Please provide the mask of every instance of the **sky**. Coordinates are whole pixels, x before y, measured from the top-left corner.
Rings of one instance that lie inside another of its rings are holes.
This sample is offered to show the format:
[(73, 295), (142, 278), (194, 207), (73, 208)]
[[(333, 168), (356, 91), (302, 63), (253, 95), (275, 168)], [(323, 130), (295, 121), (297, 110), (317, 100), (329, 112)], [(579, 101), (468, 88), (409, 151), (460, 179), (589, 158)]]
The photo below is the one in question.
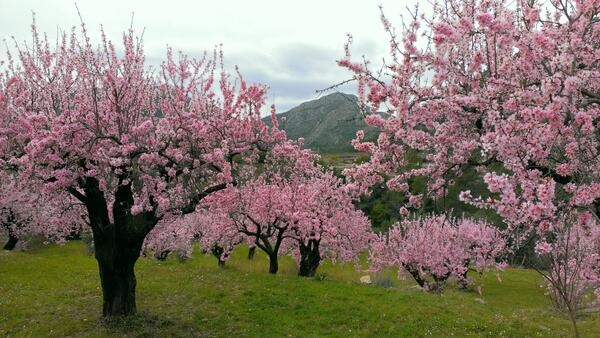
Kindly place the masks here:
[[(167, 45), (193, 56), (201, 56), (204, 51), (212, 51), (216, 45), (222, 44), (227, 66), (232, 68), (236, 64), (247, 81), (264, 83), (269, 86), (268, 104), (275, 104), (279, 112), (283, 112), (305, 101), (318, 98), (317, 90), (326, 88), (351, 78), (350, 73), (335, 64), (343, 55), (348, 32), (353, 35), (353, 54), (360, 58), (364, 55), (375, 62), (381, 60), (388, 50), (389, 40), (382, 27), (379, 17), (379, 5), (383, 6), (387, 17), (399, 27), (402, 14), (407, 15), (407, 6), (412, 9), (419, 0), (278, 0), (221, 0), (217, 1), (151, 0), (78, 0), (77, 5), (92, 37), (98, 38), (101, 24), (111, 40), (120, 41), (122, 32), (128, 29), (133, 19), (133, 28), (139, 32), (144, 31), (144, 44), (148, 63), (157, 65), (164, 58)], [(19, 42), (30, 39), (30, 25), (34, 11), (38, 28), (52, 37), (59, 31), (67, 31), (80, 23), (74, 0), (0, 0), (0, 39), (6, 39), (11, 46), (13, 36)], [(0, 60), (5, 58), (5, 44), (0, 44)], [(352, 93), (356, 90), (351, 86), (344, 86), (339, 90)]]

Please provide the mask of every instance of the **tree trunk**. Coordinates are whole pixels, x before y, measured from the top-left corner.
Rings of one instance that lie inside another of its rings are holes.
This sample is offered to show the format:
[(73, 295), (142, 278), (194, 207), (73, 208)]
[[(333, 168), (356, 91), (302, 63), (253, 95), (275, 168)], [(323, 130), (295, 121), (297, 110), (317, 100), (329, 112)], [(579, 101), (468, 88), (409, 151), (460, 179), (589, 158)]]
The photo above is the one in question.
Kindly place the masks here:
[(428, 285), (427, 281), (421, 277), (418, 269), (410, 265), (404, 265), (405, 268), (418, 284), (421, 288), (427, 289), (427, 285)]
[(300, 261), (299, 271), (298, 275), (305, 277), (314, 277), (319, 266), (321, 259), (319, 249), (319, 242), (315, 240), (310, 240), (308, 244), (300, 243), (300, 252), (301, 256)]
[(276, 274), (278, 271), (278, 257), (276, 253), (274, 254), (269, 255), (269, 262), (270, 260), (269, 269), (269, 273), (274, 274)]
[(136, 313), (136, 278), (134, 272), (134, 266), (141, 253), (141, 249), (144, 239), (148, 233), (158, 221), (153, 212), (144, 212), (134, 216), (129, 210), (133, 204), (133, 194), (131, 190), (131, 183), (126, 185), (120, 184), (116, 191), (113, 206), (113, 216), (114, 222), (110, 222), (107, 202), (101, 190), (97, 179), (87, 177), (85, 183), (85, 190), (86, 196), (84, 200), (87, 208), (94, 239), (95, 257), (98, 263), (100, 277), (103, 296), (103, 316), (107, 317), (132, 315)]
[(215, 258), (217, 258), (219, 267), (224, 267), (225, 265), (225, 260), (222, 259), (222, 256), (224, 252), (224, 248), (216, 244), (212, 247), (211, 252)]
[(65, 238), (68, 240), (80, 240), (82, 239), (81, 232), (80, 230), (76, 231), (71, 231), (69, 235)]
[(161, 261), (165, 261), (170, 253), (172, 251), (168, 250), (163, 250), (165, 251), (162, 251), (154, 253), (154, 257), (158, 260)]
[(459, 287), (462, 289), (466, 289), (468, 286), (469, 285), (468, 281), (468, 277), (467, 275), (469, 271), (469, 261), (463, 262), (466, 269), (462, 275), (461, 274), (461, 278), (459, 281)]
[(16, 246), (16, 245), (19, 240), (19, 238), (13, 234), (14, 233), (9, 232), (9, 238), (7, 242), (4, 246), (3, 249), (5, 250), (12, 251)]
[(434, 280), (434, 285), (429, 287), (429, 291), (441, 293), (445, 287), (447, 281), (451, 274), (449, 271), (447, 274), (442, 276), (432, 275), (432, 276)]
[(4, 246), (3, 249), (8, 251), (12, 251), (16, 246), (16, 245), (19, 240), (18, 236), (16, 234), (16, 229), (19, 225), (16, 221), (16, 217), (11, 208), (7, 208), (6, 210), (8, 214), (6, 218), (0, 225), (5, 228), (8, 234), (9, 238), (7, 242)]
[(571, 321), (574, 330), (574, 334), (576, 338), (579, 338), (580, 336), (579, 330), (577, 324), (576, 313), (569, 305), (569, 317)]
[(249, 260), (253, 260), (255, 254), (256, 248), (257, 247), (250, 247), (248, 252), (247, 259)]
[(123, 247), (116, 242), (114, 246), (110, 245), (99, 245), (96, 242), (96, 258), (98, 262), (103, 296), (103, 316), (106, 317), (132, 315), (136, 313), (136, 278), (134, 272), (134, 267), (139, 255), (139, 250), (136, 254), (131, 247)]
[[(132, 188), (132, 178), (129, 172), (124, 171), (118, 177), (118, 186), (114, 194), (114, 199), (112, 203), (112, 223), (109, 214), (108, 201), (98, 179), (94, 177), (87, 177), (78, 179), (79, 186), (84, 193), (74, 188), (70, 188), (69, 192), (86, 206), (94, 240), (95, 256), (98, 263), (103, 295), (103, 316), (108, 317), (126, 315), (136, 314), (136, 301), (135, 297), (136, 279), (134, 271), (135, 264), (141, 253), (141, 248), (145, 238), (148, 234), (161, 219), (157, 214), (158, 204), (152, 195), (149, 200), (151, 208), (135, 215), (130, 211), (134, 203), (134, 194)], [(198, 202), (211, 193), (225, 188), (225, 183), (209, 188), (195, 196), (189, 204), (182, 209), (183, 213), (193, 212)]]

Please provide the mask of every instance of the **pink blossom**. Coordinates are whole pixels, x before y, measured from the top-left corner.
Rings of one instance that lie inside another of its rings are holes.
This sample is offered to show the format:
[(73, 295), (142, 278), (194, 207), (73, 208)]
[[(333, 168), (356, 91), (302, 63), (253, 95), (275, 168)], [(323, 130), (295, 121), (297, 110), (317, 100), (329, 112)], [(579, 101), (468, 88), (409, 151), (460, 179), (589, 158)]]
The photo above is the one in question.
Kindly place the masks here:
[(541, 241), (537, 243), (535, 247), (535, 252), (538, 254), (544, 254), (550, 252), (552, 248), (552, 246), (548, 243), (544, 241)]

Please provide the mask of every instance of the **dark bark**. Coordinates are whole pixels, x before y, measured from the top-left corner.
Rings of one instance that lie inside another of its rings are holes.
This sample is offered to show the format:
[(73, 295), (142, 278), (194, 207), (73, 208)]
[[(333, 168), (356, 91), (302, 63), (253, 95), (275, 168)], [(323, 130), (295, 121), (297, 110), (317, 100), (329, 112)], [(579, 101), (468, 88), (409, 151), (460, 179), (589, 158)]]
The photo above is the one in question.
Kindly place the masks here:
[(419, 272), (418, 269), (410, 265), (404, 265), (405, 268), (418, 284), (421, 287), (426, 289), (427, 281), (422, 278), (421, 277)]
[(320, 242), (315, 240), (310, 240), (307, 245), (301, 242), (299, 247), (301, 256), (300, 261), (299, 271), (298, 275), (305, 277), (314, 277), (318, 268), (320, 264), (321, 259), (320, 255), (319, 246)]
[(11, 232), (9, 232), (9, 238), (7, 242), (4, 246), (3, 249), (6, 250), (11, 251), (15, 248), (17, 243), (19, 240), (20, 239)]
[(80, 240), (82, 239), (81, 232), (79, 231), (72, 231), (66, 238), (66, 240)]
[(220, 246), (215, 244), (211, 250), (211, 253), (217, 258), (219, 267), (223, 267), (225, 266), (225, 262), (226, 261), (222, 260), (222, 254), (224, 253), (224, 249)]
[[(131, 215), (131, 208), (134, 204), (132, 185), (132, 178), (126, 167), (121, 167), (122, 173), (118, 178), (118, 187), (115, 192), (112, 206), (113, 222), (110, 221), (109, 210), (105, 193), (100, 187), (98, 179), (94, 177), (82, 177), (78, 179), (78, 188), (72, 187), (66, 188), (70, 194), (85, 205), (88, 213), (89, 225), (92, 229), (96, 259), (98, 263), (103, 295), (103, 313), (105, 317), (136, 314), (135, 294), (136, 280), (134, 272), (135, 264), (141, 253), (141, 247), (146, 236), (162, 218), (157, 215), (158, 205), (153, 197), (149, 197), (150, 210), (147, 209), (136, 215)], [(190, 197), (188, 204), (179, 210), (185, 214), (193, 212), (197, 204), (205, 197), (214, 192), (225, 188), (227, 184), (220, 184), (208, 188)], [(85, 161), (81, 160), (80, 166), (85, 169)], [(134, 157), (143, 153), (139, 151)]]
[(169, 250), (165, 250), (158, 252), (154, 253), (154, 256), (157, 260), (164, 261), (166, 260), (171, 251)]
[[(103, 294), (103, 317), (132, 315), (136, 313), (136, 296), (135, 298), (136, 278), (134, 272), (134, 267), (139, 255), (134, 254), (127, 248), (120, 248), (114, 247), (114, 251), (108, 246), (96, 247), (96, 256), (98, 263)], [(123, 253), (123, 251), (130, 251), (129, 255)]]
[(261, 233), (260, 230), (263, 226), (258, 222), (256, 222), (253, 218), (248, 215), (246, 215), (250, 221), (257, 225), (258, 231), (256, 232), (252, 232), (246, 231), (245, 234), (251, 236), (255, 236), (255, 245), (268, 255), (269, 259), (269, 273), (276, 274), (278, 270), (278, 257), (279, 249), (284, 238), (284, 234), (287, 228), (287, 225), (281, 226), (277, 226), (278, 221), (277, 219), (272, 223), (268, 226), (275, 229), (276, 233), (275, 239), (275, 243), (270, 243), (270, 236), (265, 233)]
[(256, 250), (256, 247), (250, 247), (248, 251), (247, 259), (249, 260), (253, 260)]
[(12, 209), (10, 207), (3, 210), (7, 215), (6, 220), (1, 224), (6, 230), (8, 234), (9, 238), (7, 242), (3, 248), (4, 250), (11, 251), (15, 248), (17, 243), (19, 239), (16, 233), (16, 229), (14, 229), (18, 227), (17, 219)]
[(120, 185), (116, 192), (113, 207), (113, 215), (114, 223), (109, 222), (107, 203), (103, 193), (99, 188), (98, 181), (94, 178), (87, 178), (84, 185), (85, 195), (85, 202), (88, 212), (94, 240), (95, 256), (98, 264), (103, 296), (103, 316), (107, 317), (132, 315), (136, 313), (136, 299), (135, 294), (136, 282), (134, 267), (140, 255), (142, 245), (145, 237), (158, 221), (153, 212), (144, 212), (134, 216), (130, 214), (130, 209), (133, 204), (133, 194), (130, 185)]
[(527, 169), (531, 170), (535, 169), (540, 171), (544, 176), (548, 176), (552, 178), (555, 182), (562, 184), (567, 184), (573, 181), (573, 178), (570, 176), (564, 176), (560, 175), (554, 170), (548, 167), (543, 166), (537, 164), (532, 161), (531, 160), (528, 164)]
[(418, 284), (420, 286), (425, 290), (429, 292), (433, 292), (434, 293), (443, 291), (446, 284), (446, 282), (450, 275), (450, 273), (443, 276), (432, 275), (433, 281), (428, 280), (420, 275), (419, 269), (407, 263), (404, 267), (414, 279)]
[(278, 257), (277, 253), (273, 254), (270, 254), (269, 257), (269, 273), (274, 274), (276, 274), (278, 271)]

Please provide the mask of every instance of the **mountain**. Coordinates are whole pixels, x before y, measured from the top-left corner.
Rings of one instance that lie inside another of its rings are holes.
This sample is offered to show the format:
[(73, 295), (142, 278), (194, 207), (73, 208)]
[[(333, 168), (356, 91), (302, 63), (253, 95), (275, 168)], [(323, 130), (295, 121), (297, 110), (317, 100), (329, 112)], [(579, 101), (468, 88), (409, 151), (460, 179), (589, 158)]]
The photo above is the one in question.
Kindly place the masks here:
[[(333, 93), (318, 99), (306, 102), (286, 112), (277, 115), (280, 128), (284, 125), (288, 139), (297, 139), (302, 136), (305, 140), (304, 147), (323, 153), (334, 153), (353, 151), (351, 140), (355, 137), (358, 130), (365, 130), (366, 139), (374, 139), (376, 134), (374, 129), (369, 127), (364, 123), (362, 114), (358, 106), (356, 96), (342, 93)], [(265, 121), (270, 124), (270, 118), (266, 117)], [(281, 122), (285, 116), (285, 125)]]

